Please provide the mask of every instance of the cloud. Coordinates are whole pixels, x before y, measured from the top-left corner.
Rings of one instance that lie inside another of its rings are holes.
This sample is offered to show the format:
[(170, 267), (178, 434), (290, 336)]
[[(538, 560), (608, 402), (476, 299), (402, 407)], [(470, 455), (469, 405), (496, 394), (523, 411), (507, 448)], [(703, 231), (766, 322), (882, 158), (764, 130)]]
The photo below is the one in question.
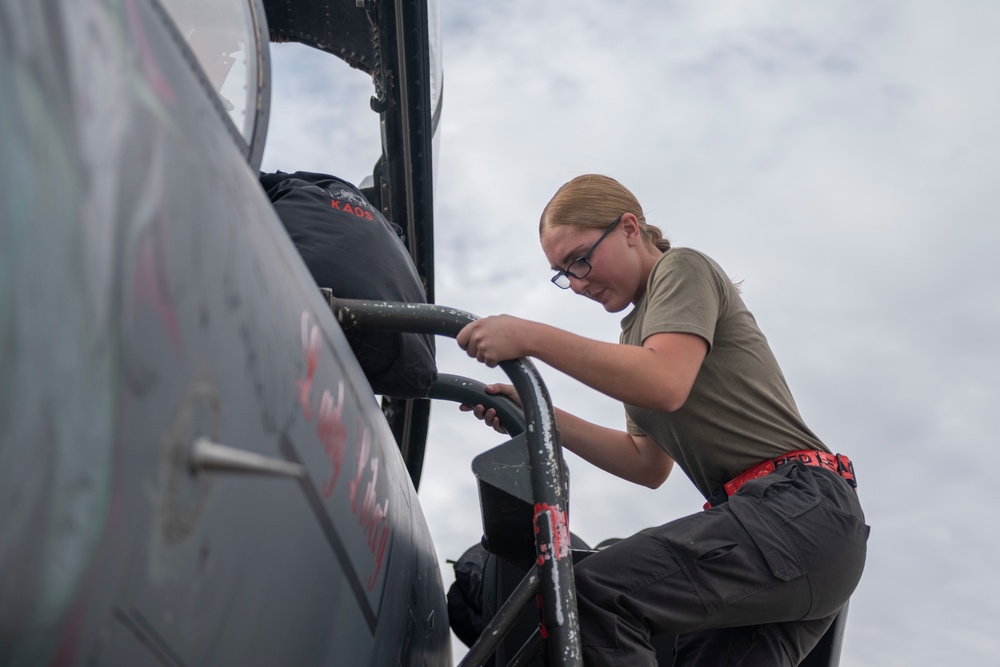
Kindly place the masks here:
[[(1000, 299), (996, 299), (1000, 155), (1000, 89), (995, 84), (997, 5), (970, 0), (953, 2), (746, 3), (732, 0), (707, 4), (674, 2), (454, 3), (443, 7), (444, 102), (436, 194), (437, 301), (481, 315), (504, 312), (545, 321), (594, 338), (617, 340), (618, 318), (547, 283), (551, 273), (537, 243), (538, 214), (558, 186), (581, 172), (605, 172), (629, 186), (674, 244), (705, 250), (742, 284), (745, 299), (769, 338), (807, 422), (831, 445), (858, 461), (862, 496), (873, 529), (867, 571), (852, 604), (842, 665), (988, 664), (1000, 655), (991, 621), (999, 616), (1000, 579), (985, 557), (1000, 548), (991, 530), (992, 472), (1000, 463), (992, 414), (999, 402)], [(275, 67), (295, 78), (279, 105), (296, 111), (268, 141), (272, 165), (347, 170), (353, 179), (370, 169), (378, 128), (356, 135), (322, 119), (344, 96), (361, 102), (344, 122), (370, 118), (367, 82), (331, 86), (332, 74), (286, 68), (280, 61)], [(503, 440), (451, 405), (435, 405), (420, 496), (441, 557), (458, 557), (481, 531), (469, 463), (474, 454)], [(698, 510), (700, 500), (680, 473), (657, 492), (628, 486), (570, 456), (572, 527), (591, 543)], [(539, 363), (555, 402), (609, 426), (621, 426), (622, 408)], [(475, 365), (451, 341), (439, 341), (439, 364), (444, 371), (500, 381), (502, 373)], [(319, 96), (324, 87), (338, 99)]]

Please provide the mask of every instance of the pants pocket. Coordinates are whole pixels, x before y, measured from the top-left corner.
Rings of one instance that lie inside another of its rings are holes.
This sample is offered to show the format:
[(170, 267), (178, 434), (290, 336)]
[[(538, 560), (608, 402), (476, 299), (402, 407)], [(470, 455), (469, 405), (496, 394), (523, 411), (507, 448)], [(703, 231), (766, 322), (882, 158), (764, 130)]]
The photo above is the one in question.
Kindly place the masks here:
[(761, 511), (761, 503), (733, 496), (729, 503), (734, 516), (738, 519), (764, 557), (773, 575), (780, 580), (786, 582), (801, 576), (803, 572), (797, 554), (784, 535), (775, 524), (774, 519)]
[(723, 507), (681, 519), (649, 532), (672, 551), (682, 565), (690, 583), (700, 598), (707, 612), (711, 613), (778, 583), (769, 561), (759, 548), (756, 542), (733, 513)]

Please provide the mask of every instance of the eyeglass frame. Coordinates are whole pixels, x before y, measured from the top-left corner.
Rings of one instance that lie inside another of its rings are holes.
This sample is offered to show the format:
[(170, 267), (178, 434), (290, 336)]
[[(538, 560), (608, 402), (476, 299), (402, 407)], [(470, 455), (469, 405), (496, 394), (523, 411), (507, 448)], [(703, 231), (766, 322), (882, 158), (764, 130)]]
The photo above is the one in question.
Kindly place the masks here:
[[(551, 278), (551, 282), (560, 289), (568, 289), (572, 286), (568, 279), (573, 278), (579, 280), (585, 278), (593, 270), (593, 266), (590, 261), (590, 257), (600, 244), (621, 221), (624, 217), (625, 213), (623, 213), (611, 224), (585, 254), (569, 263), (566, 269), (560, 270)], [(583, 261), (588, 268), (582, 275), (578, 275), (570, 270), (576, 263)], [(561, 285), (558, 281), (564, 277), (567, 279), (565, 286)]]

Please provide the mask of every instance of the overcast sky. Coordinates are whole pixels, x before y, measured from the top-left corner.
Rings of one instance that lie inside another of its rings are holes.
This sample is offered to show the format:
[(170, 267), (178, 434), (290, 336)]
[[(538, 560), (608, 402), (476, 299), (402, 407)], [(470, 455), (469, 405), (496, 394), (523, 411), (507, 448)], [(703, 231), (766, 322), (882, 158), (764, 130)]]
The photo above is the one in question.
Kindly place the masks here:
[[(538, 213), (559, 186), (579, 173), (604, 172), (628, 186), (675, 246), (694, 247), (714, 257), (742, 288), (744, 298), (771, 343), (807, 423), (831, 448), (855, 459), (863, 503), (872, 529), (866, 573), (852, 600), (842, 666), (994, 664), (1000, 660), (999, 522), (989, 506), (1000, 469), (996, 416), (1000, 408), (1000, 302), (998, 290), (1000, 139), (1000, 4), (989, 0), (781, 2), (535, 2), (471, 3), (452, 0), (443, 4), (444, 102), (435, 198), (436, 302), (482, 315), (504, 312), (537, 319), (595, 338), (617, 341), (620, 317), (549, 284), (550, 271), (537, 243)], [(378, 129), (368, 105), (371, 82), (328, 58), (303, 60), (297, 48), (275, 44), (273, 117), (264, 169), (329, 171), (358, 183), (377, 155)], [(504, 439), (449, 404), (434, 405), (421, 496), (448, 585), (452, 577), (444, 558), (456, 558), (482, 535), (470, 459)], [(700, 510), (701, 499), (679, 471), (656, 492), (622, 483), (567, 453), (571, 474), (571, 529), (592, 544)], [(622, 407), (538, 363), (556, 404), (607, 426), (623, 426)], [(491, 381), (505, 376), (472, 362), (449, 339), (439, 339), (439, 369)]]

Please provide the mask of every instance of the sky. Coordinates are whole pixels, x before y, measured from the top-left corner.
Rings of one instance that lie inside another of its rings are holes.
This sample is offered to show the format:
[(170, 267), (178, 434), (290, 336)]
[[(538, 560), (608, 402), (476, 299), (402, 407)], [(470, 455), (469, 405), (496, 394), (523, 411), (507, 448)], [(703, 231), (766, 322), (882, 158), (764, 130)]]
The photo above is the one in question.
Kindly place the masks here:
[[(537, 242), (538, 214), (559, 186), (580, 173), (605, 173), (634, 191), (650, 221), (675, 244), (712, 255), (742, 288), (743, 297), (769, 340), (807, 424), (833, 449), (853, 458), (871, 532), (866, 572), (852, 599), (841, 664), (845, 667), (1000, 663), (1000, 570), (994, 564), (1000, 537), (990, 506), (1000, 455), (994, 430), (1000, 401), (1000, 299), (996, 297), (1000, 243), (1000, 83), (999, 3), (983, 0), (841, 0), (825, 3), (715, 1), (529, 2), (480, 3), (445, 0), (438, 16), (443, 37), (444, 98), (435, 192), (436, 301), (479, 315), (508, 313), (549, 323), (595, 339), (617, 341), (620, 316), (549, 284), (551, 272)], [(370, 171), (378, 151), (378, 125), (367, 105), (373, 89), (366, 76), (291, 45), (274, 45), (272, 119), (263, 169), (326, 171), (357, 182)], [(446, 586), (454, 578), (447, 563), (480, 539), (481, 526), (471, 459), (504, 439), (450, 404), (434, 404), (420, 496), (436, 545)], [(566, 453), (570, 474), (570, 529), (592, 545), (700, 510), (702, 499), (679, 471), (656, 491), (629, 485)], [(623, 427), (622, 406), (536, 361), (555, 404), (606, 426)], [(477, 364), (447, 339), (438, 339), (438, 369), (487, 381), (504, 381), (502, 372)]]

